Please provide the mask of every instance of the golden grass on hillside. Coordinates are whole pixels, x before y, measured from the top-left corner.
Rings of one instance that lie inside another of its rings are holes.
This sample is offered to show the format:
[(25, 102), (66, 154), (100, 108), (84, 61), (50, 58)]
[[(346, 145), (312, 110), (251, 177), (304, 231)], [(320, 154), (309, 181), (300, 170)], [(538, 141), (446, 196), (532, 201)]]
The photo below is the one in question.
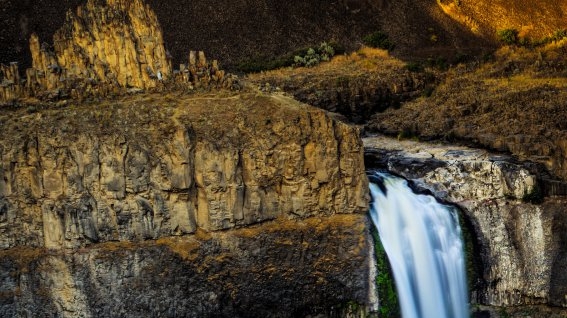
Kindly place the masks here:
[(501, 0), (485, 1), (471, 0), (447, 1), (437, 0), (437, 2), (447, 15), (459, 22), (465, 25), (472, 31), (477, 34), (483, 34), (489, 37), (496, 37), (496, 30), (509, 29), (515, 29), (520, 32), (520, 37), (528, 37), (532, 39), (538, 39), (546, 36), (559, 29), (567, 27), (565, 20), (565, 14), (567, 11), (567, 5), (564, 1), (544, 0), (533, 1), (521, 0)]
[(398, 109), (389, 109), (382, 113), (374, 115), (368, 127), (369, 131), (378, 131), (394, 135), (406, 130), (425, 139), (434, 139), (445, 138), (452, 141), (458, 140), (469, 141), (491, 148), (503, 151), (509, 151), (521, 158), (544, 163), (559, 176), (567, 176), (567, 172), (562, 169), (560, 163), (549, 158), (563, 158), (561, 144), (567, 135), (567, 108), (564, 103), (567, 99), (567, 61), (559, 56), (567, 47), (556, 44), (536, 49), (505, 47), (495, 53), (493, 58), (487, 62), (464, 64), (449, 69), (430, 97), (423, 97), (404, 104)]
[(281, 79), (293, 77), (304, 77), (314, 75), (340, 75), (344, 76), (360, 74), (370, 72), (388, 73), (394, 69), (404, 69), (405, 63), (389, 55), (387, 50), (377, 49), (368, 47), (364, 47), (350, 54), (340, 55), (335, 56), (328, 62), (323, 62), (316, 66), (312, 67), (289, 67), (248, 75), (248, 79), (254, 82), (262, 81), (268, 78), (277, 78)]

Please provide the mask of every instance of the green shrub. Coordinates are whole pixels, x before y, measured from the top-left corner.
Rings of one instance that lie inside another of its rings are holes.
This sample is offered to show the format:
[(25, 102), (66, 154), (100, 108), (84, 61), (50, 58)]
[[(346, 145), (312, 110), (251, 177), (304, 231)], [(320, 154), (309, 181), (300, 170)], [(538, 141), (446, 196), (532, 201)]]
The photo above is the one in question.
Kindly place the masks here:
[(370, 34), (364, 37), (363, 40), (364, 44), (365, 44), (370, 47), (383, 49), (387, 50), (391, 50), (395, 47), (394, 46), (393, 42), (389, 39), (388, 35), (380, 31), (376, 31), (376, 32)]
[[(292, 66), (296, 65), (295, 56), (306, 57), (309, 48), (301, 48), (275, 57), (263, 56), (258, 56), (242, 61), (231, 70), (232, 71), (246, 73), (254, 73)], [(329, 52), (334, 52), (334, 54), (341, 54), (345, 52), (344, 48), (339, 44), (335, 42), (328, 42), (330, 43), (322, 42), (320, 47), (328, 56), (329, 59), (332, 55), (328, 55)]]
[(401, 312), (394, 279), (391, 267), (386, 253), (376, 230), (372, 230), (375, 244), (376, 267), (377, 271), (376, 281), (376, 285), (380, 299), (379, 317), (390, 318), (401, 316)]
[(309, 48), (304, 55), (296, 55), (294, 58), (294, 66), (300, 66), (311, 67), (316, 65), (323, 61), (329, 61), (335, 54), (335, 50), (332, 45), (331, 45), (326, 42), (322, 42), (317, 49)]
[(408, 140), (419, 141), (419, 135), (414, 127), (405, 127), (398, 133), (397, 138), (399, 140)]
[(558, 29), (560, 30), (556, 30), (553, 34), (542, 39), (538, 42), (539, 45), (543, 45), (559, 41), (566, 37), (567, 37), (567, 30), (565, 29)]
[(435, 89), (435, 87), (430, 85), (427, 85), (423, 90), (421, 94), (422, 97), (431, 97)]
[(312, 48), (310, 48), (304, 56), (299, 56), (299, 55), (294, 57), (294, 65), (299, 66), (304, 66), (309, 67), (314, 66), (320, 63), (321, 61), (321, 56)]
[(497, 35), (500, 41), (504, 43), (505, 44), (510, 45), (517, 44), (519, 41), (519, 34), (517, 30), (515, 29), (505, 29), (497, 31)]
[(404, 67), (411, 72), (415, 72), (417, 73), (422, 72), (425, 70), (423, 65), (421, 63), (417, 62), (410, 62)]
[(553, 41), (557, 41), (562, 40), (562, 39), (567, 37), (567, 29), (562, 29), (555, 31), (551, 37), (552, 42)]

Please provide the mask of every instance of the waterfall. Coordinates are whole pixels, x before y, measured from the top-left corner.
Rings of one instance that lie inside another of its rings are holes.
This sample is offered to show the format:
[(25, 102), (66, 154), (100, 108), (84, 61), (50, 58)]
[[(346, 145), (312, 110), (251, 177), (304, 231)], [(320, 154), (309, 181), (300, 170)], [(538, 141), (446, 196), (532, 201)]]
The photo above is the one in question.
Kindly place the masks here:
[(371, 182), (370, 187), (373, 200), (370, 211), (371, 217), (379, 233), (380, 239), (392, 267), (403, 318), (461, 318), (469, 317), (464, 255), (458, 218), (455, 208), (438, 203), (432, 196), (415, 194), (409, 187), (405, 180), (387, 174), (375, 172), (369, 175)]

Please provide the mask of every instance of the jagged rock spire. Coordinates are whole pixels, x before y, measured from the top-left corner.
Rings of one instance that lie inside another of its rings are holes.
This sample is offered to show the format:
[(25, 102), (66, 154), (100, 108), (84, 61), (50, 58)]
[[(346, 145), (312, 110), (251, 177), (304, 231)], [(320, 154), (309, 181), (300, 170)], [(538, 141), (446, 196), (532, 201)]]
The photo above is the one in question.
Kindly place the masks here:
[(9, 66), (0, 65), (0, 103), (24, 97), (34, 96), (43, 99), (55, 99), (71, 97), (104, 96), (159, 87), (184, 87), (190, 89), (220, 87), (232, 88), (239, 87), (235, 76), (226, 73), (219, 69), (217, 61), (208, 62), (203, 52), (192, 51), (189, 65), (182, 64), (180, 70), (172, 71), (171, 59), (164, 46), (162, 33), (156, 14), (143, 0), (88, 0), (86, 4), (77, 8), (76, 12), (68, 11), (64, 25), (55, 34), (53, 47), (40, 43), (39, 38), (33, 33), (30, 39), (30, 48), (33, 60), (33, 67), (27, 70), (25, 82), (19, 78), (17, 64)]
[[(166, 55), (161, 29), (155, 13), (141, 0), (88, 0), (86, 5), (78, 7), (76, 12), (69, 11), (64, 26), (54, 34), (54, 48), (58, 63), (60, 67), (67, 70), (67, 76), (93, 78), (99, 81), (116, 84), (125, 87), (151, 88), (156, 86), (158, 72), (167, 78), (171, 73), (171, 65)], [(46, 65), (37, 65), (34, 57), (34, 68), (38, 69)]]

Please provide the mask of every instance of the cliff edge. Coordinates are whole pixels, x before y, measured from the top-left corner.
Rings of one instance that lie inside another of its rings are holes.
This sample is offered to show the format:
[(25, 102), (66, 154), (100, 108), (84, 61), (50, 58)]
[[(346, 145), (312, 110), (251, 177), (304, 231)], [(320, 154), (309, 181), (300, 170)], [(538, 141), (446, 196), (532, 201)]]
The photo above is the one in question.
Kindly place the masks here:
[[(351, 300), (368, 304), (371, 251), (366, 218), (368, 191), (363, 161), (363, 148), (357, 129), (333, 120), (324, 112), (282, 96), (256, 96), (254, 92), (236, 94), (228, 92), (223, 96), (201, 94), (186, 96), (136, 95), (123, 100), (45, 109), (30, 114), (24, 109), (3, 112), (0, 116), (3, 131), (0, 143), (0, 221), (1, 275), (10, 281), (1, 285), (0, 313), (17, 316), (26, 311), (41, 315), (45, 310), (62, 313), (64, 317), (122, 315), (133, 317), (141, 312), (174, 317), (183, 309), (191, 316), (253, 316), (268, 312), (283, 317), (301, 313), (320, 312)], [(141, 295), (174, 293), (188, 299), (167, 310), (162, 307), (179, 300), (177, 296), (152, 298)], [(98, 301), (108, 304), (98, 309)]]

